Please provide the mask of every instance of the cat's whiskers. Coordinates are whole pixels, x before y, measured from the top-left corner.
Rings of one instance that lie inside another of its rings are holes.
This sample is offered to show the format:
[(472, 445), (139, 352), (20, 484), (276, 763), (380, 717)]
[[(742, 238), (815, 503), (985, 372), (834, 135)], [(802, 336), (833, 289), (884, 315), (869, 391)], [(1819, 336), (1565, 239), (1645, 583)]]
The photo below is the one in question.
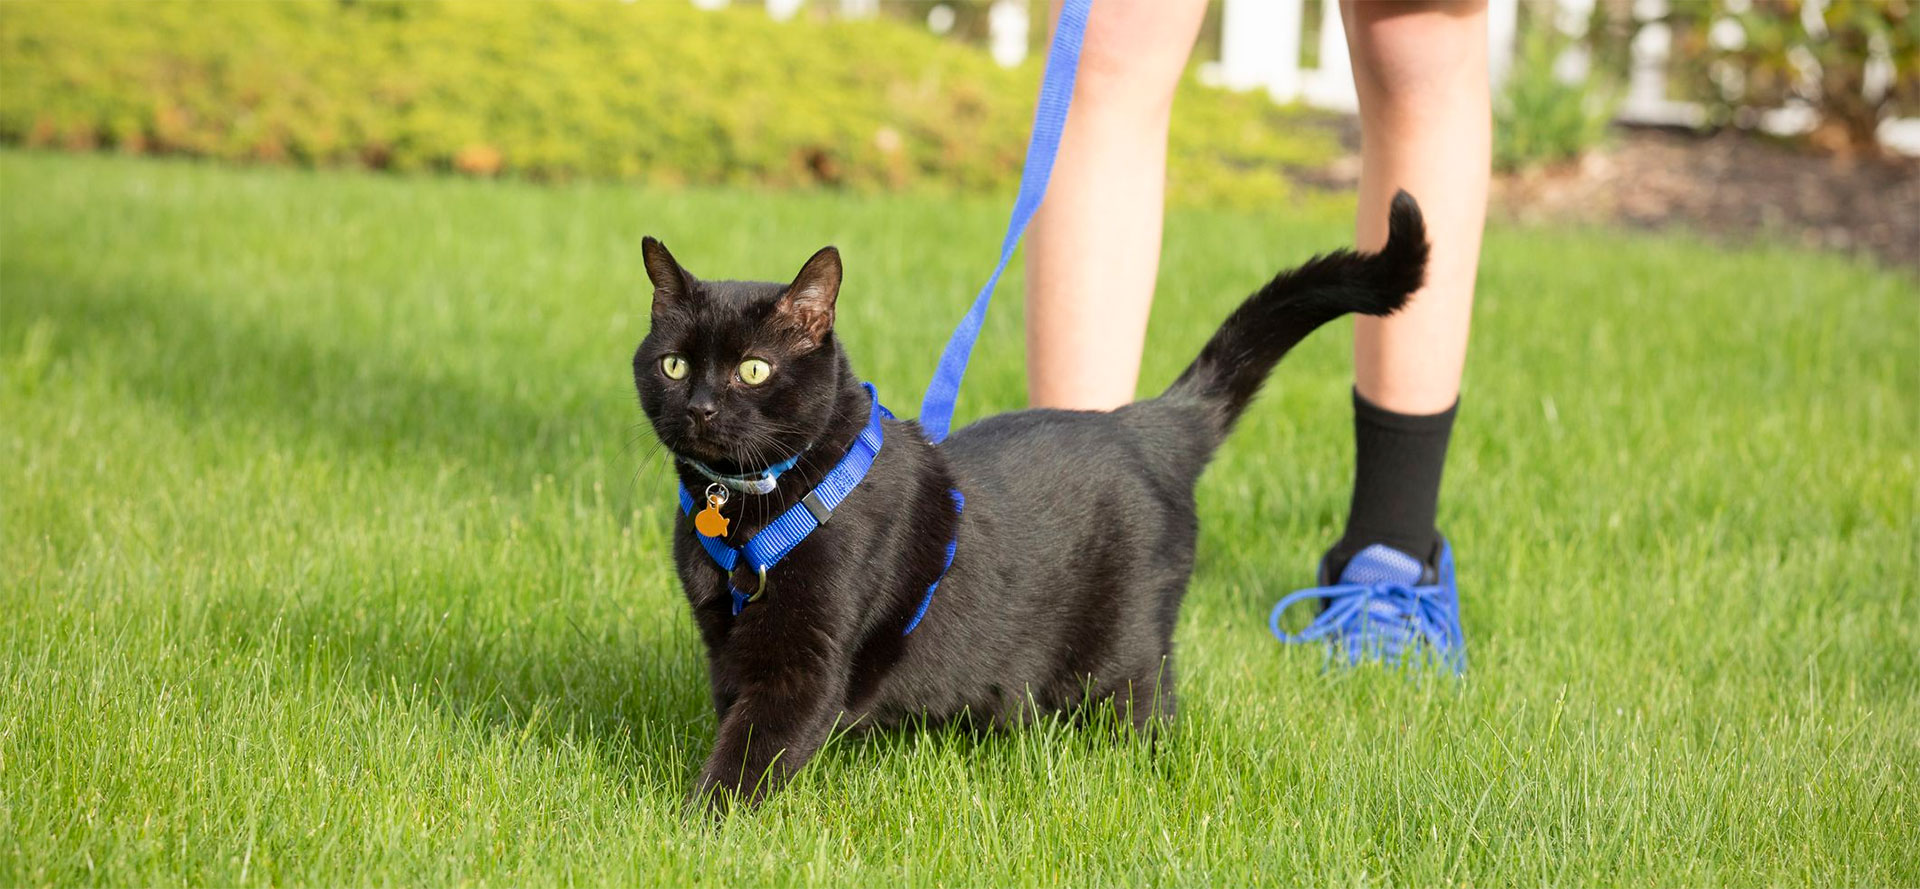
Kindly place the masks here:
[[(753, 430), (753, 437), (744, 443), (755, 452), (755, 461), (764, 461), (762, 454), (762, 444), (778, 449), (781, 441), (765, 430)], [(772, 498), (769, 494), (753, 498), (753, 504), (761, 512), (757, 522), (772, 522)], [(798, 469), (807, 463), (812, 451), (801, 451), (800, 459), (792, 466)]]
[(642, 474), (648, 474), (648, 484), (657, 484), (659, 471), (671, 462), (657, 459), (667, 451), (665, 445), (651, 431), (649, 424), (643, 420), (629, 426), (632, 433), (625, 443), (626, 454), (633, 459), (634, 469), (630, 476), (628, 495), (630, 499), (637, 498)]
[[(742, 525), (760, 528), (760, 520), (765, 518), (764, 495), (750, 497), (742, 508)], [(747, 458), (754, 465), (769, 465), (761, 459), (761, 453), (756, 436), (761, 434), (754, 430), (748, 430), (748, 436), (739, 443), (746, 452)], [(758, 506), (760, 513), (760, 518), (751, 518), (751, 513)]]
[[(778, 460), (768, 461), (761, 460), (759, 446), (764, 444), (779, 448), (781, 443), (776, 436), (779, 432), (798, 435), (808, 432), (807, 428), (774, 422), (767, 422), (756, 428), (750, 429), (741, 444), (751, 450), (753, 460), (759, 465), (769, 465)], [(798, 470), (804, 476), (824, 475), (831, 467), (815, 472), (824, 458), (818, 448), (819, 441), (799, 454), (793, 471)], [(760, 519), (771, 522), (772, 502), (764, 498), (756, 498), (756, 503), (761, 512)], [(743, 520), (747, 517), (743, 508)]]
[[(779, 424), (768, 424), (774, 431), (770, 432), (767, 428), (750, 429), (739, 443), (754, 465), (769, 465), (787, 457), (780, 456), (768, 461), (763, 447), (773, 449), (777, 455), (782, 449), (783, 444), (774, 433), (783, 431), (798, 432), (803, 430), (783, 426)], [(759, 496), (752, 499), (743, 511), (743, 521), (755, 527), (761, 527), (757, 522), (772, 521), (772, 502), (768, 496)], [(810, 472), (817, 457), (812, 448), (799, 453), (794, 469)], [(747, 511), (756, 508), (760, 513), (757, 519), (748, 520)]]

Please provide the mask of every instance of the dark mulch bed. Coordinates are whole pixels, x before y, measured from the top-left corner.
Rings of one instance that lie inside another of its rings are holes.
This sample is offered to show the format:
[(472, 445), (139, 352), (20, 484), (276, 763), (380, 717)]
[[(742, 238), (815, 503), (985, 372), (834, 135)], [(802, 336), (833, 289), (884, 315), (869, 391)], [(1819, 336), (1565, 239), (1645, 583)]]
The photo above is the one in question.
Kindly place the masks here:
[[(1491, 197), (1493, 216), (1519, 222), (1578, 221), (1650, 228), (1683, 227), (1731, 243), (1767, 237), (1815, 248), (1868, 254), (1891, 267), (1920, 271), (1920, 159), (1863, 160), (1838, 158), (1732, 129), (1708, 135), (1644, 129), (1619, 129), (1610, 144), (1589, 153), (1579, 161), (1495, 177)], [(1350, 116), (1330, 119), (1350, 153), (1322, 168), (1289, 171), (1301, 182), (1321, 189), (1344, 190), (1355, 187), (1360, 170), (1358, 121)]]
[(1625, 130), (1613, 144), (1571, 164), (1496, 178), (1493, 201), (1496, 214), (1523, 221), (1568, 219), (1619, 223), (1650, 228), (1679, 225), (1723, 239), (1775, 238), (1811, 247), (1869, 253), (1890, 266), (1920, 271), (1920, 161), (1849, 160), (1819, 155), (1732, 130), (1705, 137), (1660, 131)]

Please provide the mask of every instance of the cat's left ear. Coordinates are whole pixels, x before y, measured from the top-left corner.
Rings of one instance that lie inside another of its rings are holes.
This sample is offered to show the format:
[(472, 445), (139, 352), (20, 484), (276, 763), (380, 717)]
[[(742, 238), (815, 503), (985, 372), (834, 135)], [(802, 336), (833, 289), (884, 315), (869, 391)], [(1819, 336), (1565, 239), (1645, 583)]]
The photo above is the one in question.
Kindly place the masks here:
[(828, 246), (815, 253), (804, 265), (776, 306), (776, 312), (813, 345), (819, 345), (833, 328), (836, 301), (842, 279), (842, 268), (839, 253), (835, 247)]

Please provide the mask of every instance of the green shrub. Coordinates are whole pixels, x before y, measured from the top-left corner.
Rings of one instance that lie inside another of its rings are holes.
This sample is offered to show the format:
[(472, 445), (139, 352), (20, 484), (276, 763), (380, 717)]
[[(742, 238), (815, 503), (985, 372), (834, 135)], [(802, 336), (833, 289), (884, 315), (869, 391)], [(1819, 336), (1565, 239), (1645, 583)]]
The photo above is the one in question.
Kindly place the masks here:
[[(1796, 99), (1808, 103), (1821, 117), (1813, 142), (1825, 148), (1878, 155), (1877, 127), (1887, 117), (1920, 113), (1920, 15), (1913, 0), (1826, 0), (1810, 11), (1805, 0), (1718, 0), (1679, 7), (1672, 17), (1679, 48), (1690, 62), (1679, 72), (1686, 88), (1705, 102), (1713, 122), (1741, 124), (1744, 110), (1778, 107)], [(1869, 72), (1878, 46), (1893, 74), (1883, 90), (1868, 90)], [(1716, 20), (1733, 24), (1739, 37), (1732, 46), (1717, 46), (1710, 35)]]
[[(964, 190), (1005, 189), (1018, 176), (1040, 65), (1000, 69), (983, 53), (890, 21), (773, 21), (756, 9), (703, 12), (679, 1), (614, 4), (292, 2), (288, 3), (28, 2), (0, 3), (0, 141), (26, 145), (192, 155), (240, 161), (515, 176), (551, 180), (575, 178), (883, 189), (923, 185)], [(1290, 195), (1286, 167), (1321, 163), (1339, 150), (1333, 134), (1259, 97), (1231, 95), (1187, 85), (1179, 105), (1170, 166), (1171, 191), (1188, 202), (1262, 203)]]
[(1511, 170), (1575, 158), (1605, 140), (1615, 104), (1610, 96), (1585, 84), (1565, 84), (1555, 75), (1554, 62), (1569, 42), (1543, 23), (1526, 34), (1508, 77), (1495, 103), (1493, 158), (1496, 168)]
[[(1840, 153), (1879, 154), (1876, 132), (1883, 119), (1920, 115), (1920, 2), (1909, 0), (1694, 0), (1674, 4), (1657, 20), (1671, 29), (1672, 50), (1667, 72), (1669, 98), (1701, 103), (1708, 126), (1755, 127), (1763, 112), (1802, 102), (1819, 116), (1808, 145)], [(1609, 69), (1626, 70), (1639, 27), (1633, 3), (1608, 2), (1596, 4), (1586, 42)], [(1883, 65), (1884, 83), (1868, 74)]]

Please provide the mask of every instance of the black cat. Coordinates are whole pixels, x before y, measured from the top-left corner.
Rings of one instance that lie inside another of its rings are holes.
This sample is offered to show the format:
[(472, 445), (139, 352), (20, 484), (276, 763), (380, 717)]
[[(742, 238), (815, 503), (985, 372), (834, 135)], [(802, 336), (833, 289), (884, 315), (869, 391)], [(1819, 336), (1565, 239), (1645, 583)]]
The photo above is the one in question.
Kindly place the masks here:
[[(657, 240), (644, 240), (645, 265), (655, 288), (649, 332), (633, 358), (639, 400), (659, 439), (675, 455), (684, 506), (674, 536), (674, 559), (707, 649), (719, 734), (695, 791), (715, 802), (761, 799), (813, 756), (836, 724), (888, 724), (913, 716), (1001, 724), (1108, 700), (1137, 726), (1174, 713), (1171, 636), (1193, 563), (1198, 521), (1193, 493), (1202, 470), (1279, 358), (1314, 329), (1346, 313), (1391, 314), (1422, 284), (1428, 246), (1416, 201), (1402, 191), (1391, 205), (1389, 241), (1378, 254), (1337, 251), (1279, 275), (1240, 305), (1164, 395), (1108, 412), (1027, 410), (987, 418), (932, 446), (914, 422), (890, 420), (855, 374), (832, 331), (842, 265), (834, 247), (815, 253), (791, 284), (697, 280)], [(719, 564), (790, 509), (796, 514), (768, 537), (825, 520), (762, 577), (744, 556), (726, 572)], [(823, 492), (814, 491), (844, 460), (855, 468), (870, 457), (871, 468), (848, 493), (842, 468)]]

